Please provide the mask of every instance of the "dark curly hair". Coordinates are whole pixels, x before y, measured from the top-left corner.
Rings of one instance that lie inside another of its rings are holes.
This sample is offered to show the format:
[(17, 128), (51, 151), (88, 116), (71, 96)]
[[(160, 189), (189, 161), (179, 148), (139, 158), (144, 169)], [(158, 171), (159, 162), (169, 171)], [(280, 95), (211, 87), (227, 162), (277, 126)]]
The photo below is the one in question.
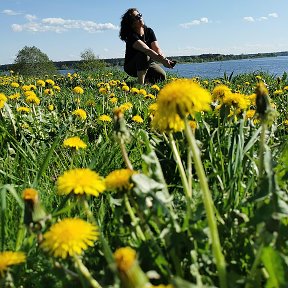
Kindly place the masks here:
[(121, 40), (126, 42), (128, 38), (128, 36), (132, 34), (134, 32), (132, 28), (132, 25), (135, 20), (135, 19), (132, 15), (133, 12), (135, 11), (139, 12), (137, 8), (130, 8), (122, 15), (121, 19), (119, 36)]

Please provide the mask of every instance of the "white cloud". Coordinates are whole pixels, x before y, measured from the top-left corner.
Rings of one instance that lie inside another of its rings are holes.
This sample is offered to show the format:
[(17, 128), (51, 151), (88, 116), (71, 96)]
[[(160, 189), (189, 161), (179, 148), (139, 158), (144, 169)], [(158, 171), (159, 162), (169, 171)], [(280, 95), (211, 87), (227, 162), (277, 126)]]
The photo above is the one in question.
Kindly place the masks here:
[(250, 16), (247, 16), (242, 19), (246, 22), (255, 22), (255, 19), (254, 18)]
[(205, 24), (209, 23), (209, 21), (207, 17), (202, 17), (202, 18), (194, 20), (190, 21), (192, 22), (184, 23), (180, 24), (179, 26), (186, 29), (191, 28), (191, 27), (196, 25)]
[(268, 20), (268, 18), (264, 16), (261, 17), (257, 20), (259, 21), (263, 21)]
[(278, 14), (274, 12), (274, 13), (267, 14), (269, 15), (267, 16), (274, 18), (278, 18)]
[(21, 14), (22, 13), (18, 12), (8, 9), (6, 9), (1, 12), (1, 13), (5, 14), (9, 16), (13, 16)]
[(264, 21), (269, 20), (269, 18), (278, 18), (278, 14), (274, 12), (275, 13), (270, 13), (266, 16), (262, 16), (258, 18), (255, 19), (255, 18), (251, 16), (247, 16), (243, 17), (243, 19), (245, 22), (249, 22)]
[(31, 22), (37, 19), (37, 17), (35, 15), (27, 14), (26, 13), (25, 18), (30, 22)]
[(20, 32), (24, 31), (33, 32), (45, 32), (50, 31), (60, 33), (73, 29), (78, 29), (86, 31), (90, 33), (93, 33), (106, 30), (119, 30), (118, 26), (111, 23), (98, 23), (91, 21), (65, 19), (61, 18), (45, 18), (38, 22), (33, 22), (38, 17), (31, 15), (26, 15), (26, 18), (29, 22), (21, 25), (17, 24), (13, 24), (11, 27), (14, 32)]

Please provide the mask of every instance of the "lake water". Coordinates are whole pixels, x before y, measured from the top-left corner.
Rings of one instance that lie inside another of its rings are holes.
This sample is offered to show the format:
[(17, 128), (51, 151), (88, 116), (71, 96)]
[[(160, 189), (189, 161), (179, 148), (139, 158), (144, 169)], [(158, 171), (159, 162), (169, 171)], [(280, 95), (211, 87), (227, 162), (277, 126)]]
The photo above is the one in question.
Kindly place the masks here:
[[(228, 78), (233, 71), (233, 75), (235, 75), (256, 72), (267, 72), (272, 75), (277, 76), (282, 76), (284, 72), (288, 72), (288, 56), (280, 56), (276, 57), (271, 57), (248, 59), (237, 60), (219, 61), (212, 62), (194, 63), (177, 64), (172, 70), (164, 67), (165, 71), (176, 74), (180, 77), (191, 78), (198, 76), (202, 78), (210, 78), (210, 79), (223, 77), (225, 72)], [(73, 73), (75, 70), (58, 70), (62, 74)], [(121, 71), (124, 68), (120, 67)]]
[(220, 61), (210, 62), (177, 64), (173, 70), (165, 68), (164, 67), (165, 71), (175, 73), (180, 77), (191, 78), (198, 76), (202, 78), (216, 78), (223, 77), (225, 72), (228, 78), (233, 71), (233, 75), (256, 72), (267, 72), (275, 76), (282, 76), (284, 72), (288, 72), (288, 56), (280, 56), (276, 57), (270, 57), (251, 59)]

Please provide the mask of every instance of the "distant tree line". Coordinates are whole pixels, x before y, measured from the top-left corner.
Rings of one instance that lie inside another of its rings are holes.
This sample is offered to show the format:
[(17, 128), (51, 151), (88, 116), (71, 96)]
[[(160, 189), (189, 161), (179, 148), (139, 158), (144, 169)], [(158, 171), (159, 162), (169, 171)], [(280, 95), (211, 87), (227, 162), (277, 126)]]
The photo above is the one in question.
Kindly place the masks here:
[[(0, 71), (5, 71), (14, 70), (24, 72), (29, 74), (30, 72), (39, 73), (39, 70), (44, 73), (49, 72), (60, 70), (67, 70), (71, 69), (75, 70), (88, 71), (90, 72), (107, 66), (124, 66), (124, 58), (99, 59), (99, 57), (95, 56), (91, 49), (86, 49), (80, 54), (81, 60), (75, 61), (59, 61), (53, 62), (43, 53), (37, 47), (29, 47), (25, 46), (22, 50), (19, 51), (14, 64), (0, 65)], [(206, 54), (186, 56), (172, 56), (168, 58), (175, 60), (179, 63), (196, 63), (220, 61), (234, 60), (269, 57), (284, 56), (288, 56), (288, 50), (283, 52), (260, 53), (252, 54), (240, 54), (236, 55), (230, 54), (227, 55), (223, 54)], [(45, 69), (43, 69), (43, 62), (45, 65)]]

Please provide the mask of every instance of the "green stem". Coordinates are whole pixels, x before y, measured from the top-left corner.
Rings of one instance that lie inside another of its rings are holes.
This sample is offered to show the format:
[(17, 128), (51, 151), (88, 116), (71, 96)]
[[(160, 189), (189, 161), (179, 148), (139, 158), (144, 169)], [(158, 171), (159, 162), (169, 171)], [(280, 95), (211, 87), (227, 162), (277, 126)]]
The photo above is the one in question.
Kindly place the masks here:
[(184, 168), (179, 153), (178, 149), (177, 149), (175, 141), (173, 137), (172, 132), (170, 132), (169, 135), (169, 142), (171, 146), (175, 161), (179, 170), (180, 175), (182, 182), (185, 195), (188, 202), (189, 204), (192, 196), (192, 191), (189, 185)]
[(123, 159), (127, 168), (131, 170), (133, 170), (133, 167), (131, 163), (126, 150), (125, 145), (123, 140), (121, 140), (120, 143), (120, 147)]
[(224, 288), (228, 287), (227, 284), (227, 280), (226, 265), (224, 255), (223, 255), (219, 237), (216, 219), (214, 212), (214, 205), (211, 194), (209, 190), (208, 183), (200, 156), (200, 151), (196, 143), (196, 140), (192, 132), (187, 119), (185, 117), (185, 132), (190, 148), (192, 151), (194, 162), (196, 172), (199, 179), (200, 186), (202, 191), (202, 196), (206, 213), (208, 224), (210, 231), (210, 235), (212, 244), (212, 248), (215, 259), (216, 265), (218, 271), (218, 275), (220, 283), (220, 287)]
[(85, 266), (80, 258), (80, 257), (75, 256), (74, 259), (74, 263), (76, 268), (81, 274), (87, 280), (91, 287), (96, 288), (102, 288), (102, 287), (92, 276), (86, 266)]
[(263, 179), (262, 178), (264, 174), (264, 163), (265, 145), (265, 137), (267, 126), (267, 125), (263, 120), (262, 127), (262, 128), (260, 136), (260, 143), (259, 160), (259, 168), (258, 166), (259, 172), (259, 179)]
[(125, 192), (124, 197), (124, 202), (129, 215), (138, 235), (141, 239), (143, 241), (147, 240), (146, 239), (144, 234), (141, 228), (138, 223), (137, 217), (135, 215), (128, 198), (127, 194)]

